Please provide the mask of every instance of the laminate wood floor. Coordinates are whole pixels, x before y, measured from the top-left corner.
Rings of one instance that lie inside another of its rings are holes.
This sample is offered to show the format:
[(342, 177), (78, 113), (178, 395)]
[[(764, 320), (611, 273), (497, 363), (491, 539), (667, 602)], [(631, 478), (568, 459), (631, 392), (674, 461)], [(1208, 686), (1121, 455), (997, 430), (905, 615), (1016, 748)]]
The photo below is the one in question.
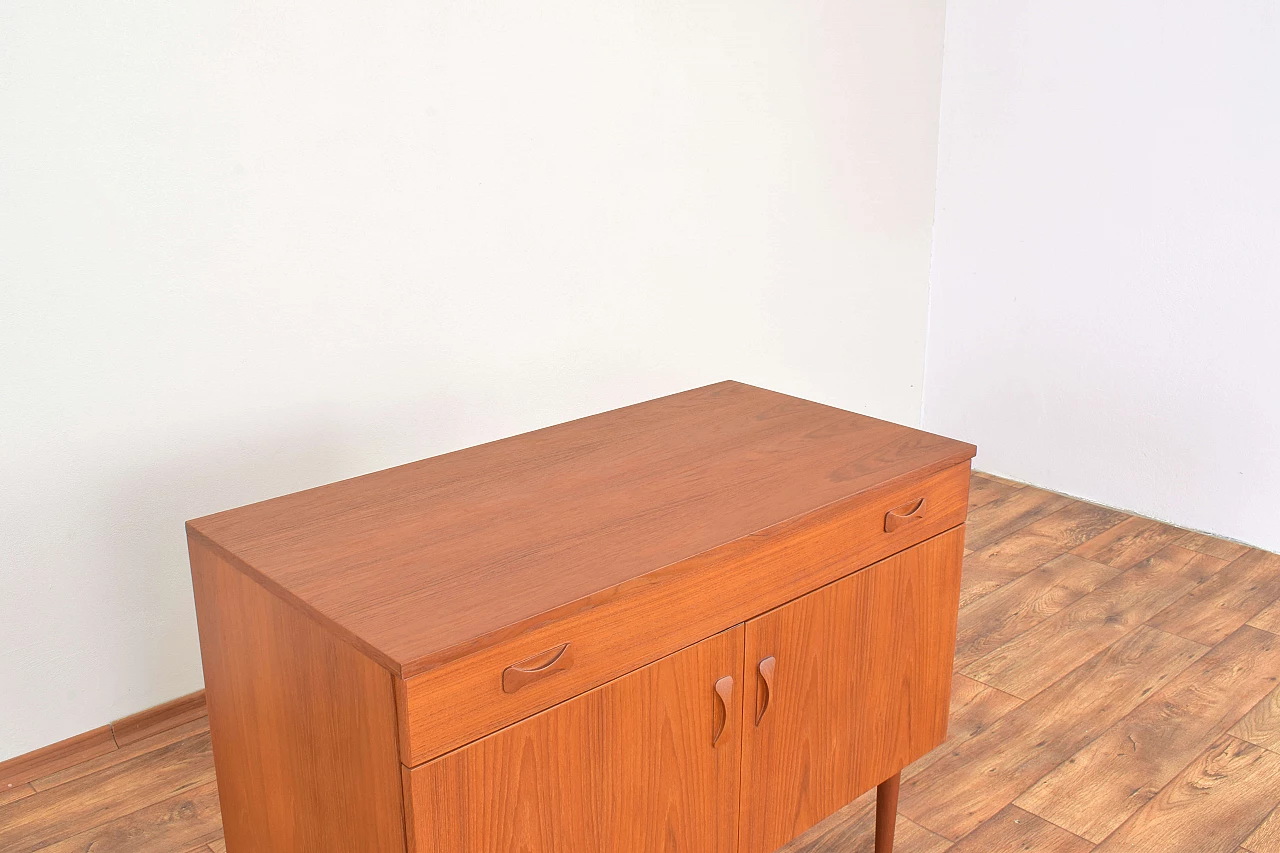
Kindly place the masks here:
[[(1201, 853), (1280, 853), (1280, 557), (987, 475), (973, 475), (949, 741), (904, 772), (895, 849), (901, 853), (1001, 853), (1005, 851)], [(0, 782), (0, 853), (224, 853), (206, 719), (198, 719), (122, 743), (88, 741), (83, 761), (30, 778)], [(874, 795), (869, 793), (785, 848), (785, 853), (859, 853), (872, 850)]]

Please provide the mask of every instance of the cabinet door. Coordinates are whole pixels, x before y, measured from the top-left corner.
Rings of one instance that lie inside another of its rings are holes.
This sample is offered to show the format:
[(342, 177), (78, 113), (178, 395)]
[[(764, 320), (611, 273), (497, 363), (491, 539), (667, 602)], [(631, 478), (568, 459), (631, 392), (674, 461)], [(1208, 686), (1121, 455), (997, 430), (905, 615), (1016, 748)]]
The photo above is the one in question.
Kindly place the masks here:
[(736, 839), (741, 737), (743, 629), (740, 625), (405, 773), (411, 852), (423, 853), (734, 853)]
[(963, 546), (963, 529), (958, 527), (747, 622), (741, 832), (743, 853), (769, 853), (941, 743), (946, 734)]

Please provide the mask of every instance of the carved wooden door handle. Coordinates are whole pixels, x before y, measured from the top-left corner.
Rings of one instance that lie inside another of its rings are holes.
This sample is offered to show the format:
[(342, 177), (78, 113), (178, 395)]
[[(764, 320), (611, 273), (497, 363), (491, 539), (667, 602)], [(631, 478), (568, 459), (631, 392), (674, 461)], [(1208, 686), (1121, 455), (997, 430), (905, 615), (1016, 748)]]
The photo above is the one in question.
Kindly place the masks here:
[(514, 693), (527, 685), (557, 672), (567, 670), (572, 665), (573, 657), (571, 643), (565, 643), (507, 667), (503, 672), (502, 679), (503, 691), (509, 694)]
[(719, 701), (718, 706), (719, 712), (716, 716), (716, 720), (713, 724), (713, 734), (712, 747), (716, 746), (727, 725), (732, 702), (733, 678), (729, 676), (725, 676), (716, 681), (714, 688), (715, 693)]
[(773, 690), (773, 681), (776, 663), (775, 657), (769, 656), (760, 661), (758, 665), (759, 686), (757, 702), (756, 725), (759, 725), (769, 707)]
[(884, 529), (886, 533), (891, 533), (911, 521), (923, 518), (925, 513), (926, 500), (923, 496), (916, 502), (912, 502), (891, 510), (885, 515)]

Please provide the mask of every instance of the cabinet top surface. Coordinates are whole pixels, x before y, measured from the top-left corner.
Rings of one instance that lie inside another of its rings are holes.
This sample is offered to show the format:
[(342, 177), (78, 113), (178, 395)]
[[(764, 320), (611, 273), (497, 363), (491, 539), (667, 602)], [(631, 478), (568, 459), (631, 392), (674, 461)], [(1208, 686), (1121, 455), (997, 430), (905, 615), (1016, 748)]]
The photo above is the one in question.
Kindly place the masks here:
[(463, 655), (539, 621), (542, 616), (669, 565), (895, 479), (932, 473), (973, 457), (972, 445), (736, 382), (724, 382), (189, 521), (192, 538), (210, 542), (263, 582), (335, 627), (398, 673)]

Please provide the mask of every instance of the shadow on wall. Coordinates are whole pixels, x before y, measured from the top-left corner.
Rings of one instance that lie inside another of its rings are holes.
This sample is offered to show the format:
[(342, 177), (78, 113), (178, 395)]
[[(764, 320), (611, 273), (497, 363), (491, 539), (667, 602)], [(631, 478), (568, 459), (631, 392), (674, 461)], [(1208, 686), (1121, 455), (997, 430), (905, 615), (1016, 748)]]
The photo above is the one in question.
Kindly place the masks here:
[(313, 426), (303, 433), (245, 436), (234, 442), (191, 447), (179, 455), (170, 453), (164, 461), (120, 471), (91, 491), (103, 503), (90, 515), (100, 526), (85, 532), (85, 546), (100, 553), (97, 575), (102, 581), (99, 602), (102, 622), (120, 632), (108, 653), (117, 660), (114, 671), (128, 674), (128, 682), (103, 686), (115, 702), (137, 711), (201, 687), (198, 645), (184, 524), (188, 519), (321, 484), (350, 474), (349, 448), (355, 439), (335, 428)]

